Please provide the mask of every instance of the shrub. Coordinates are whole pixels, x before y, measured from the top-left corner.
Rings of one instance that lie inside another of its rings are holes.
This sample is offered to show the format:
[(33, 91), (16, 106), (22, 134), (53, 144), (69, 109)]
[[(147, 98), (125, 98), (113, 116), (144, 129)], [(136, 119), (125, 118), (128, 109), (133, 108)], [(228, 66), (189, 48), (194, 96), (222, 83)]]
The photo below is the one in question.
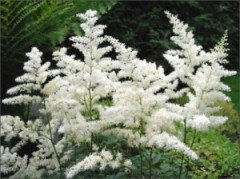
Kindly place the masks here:
[[(65, 172), (66, 178), (71, 178), (83, 172), (89, 177), (88, 170), (93, 170), (96, 176), (104, 177), (109, 170), (120, 171), (127, 174), (134, 168), (133, 163), (137, 165), (139, 160), (139, 167), (136, 175), (142, 177), (146, 175), (145, 169), (144, 154), (149, 155), (148, 170), (148, 177), (158, 174), (153, 173), (153, 152), (162, 149), (182, 154), (180, 159), (181, 163), (178, 176), (181, 177), (185, 161), (189, 164), (189, 159), (195, 160), (199, 158), (197, 151), (191, 150), (195, 137), (196, 131), (203, 131), (222, 125), (228, 117), (214, 115), (218, 108), (214, 106), (215, 102), (221, 100), (226, 101), (230, 99), (222, 92), (231, 89), (220, 81), (222, 77), (234, 75), (236, 73), (224, 69), (223, 65), (226, 61), (226, 33), (219, 43), (209, 52), (205, 52), (201, 46), (195, 44), (192, 32), (187, 30), (188, 26), (182, 22), (174, 15), (166, 11), (167, 16), (172, 24), (175, 35), (171, 38), (180, 48), (176, 50), (169, 50), (163, 55), (175, 70), (166, 76), (162, 67), (137, 58), (137, 52), (121, 43), (117, 39), (103, 34), (106, 26), (102, 25), (96, 25), (97, 17), (97, 11), (89, 10), (84, 14), (77, 14), (83, 21), (81, 27), (85, 36), (75, 36), (70, 38), (75, 48), (79, 51), (82, 57), (67, 54), (68, 49), (64, 47), (53, 53), (53, 59), (56, 63), (56, 68), (50, 68), (50, 62), (42, 63), (41, 59), (42, 53), (35, 47), (26, 55), (30, 60), (25, 63), (23, 69), (27, 72), (15, 80), (20, 84), (8, 90), (8, 94), (15, 96), (2, 100), (6, 104), (19, 104), (26, 105), (30, 109), (30, 105), (41, 105), (40, 114), (35, 120), (30, 120), (27, 112), (26, 123), (19, 116), (1, 116), (1, 135), (6, 142), (17, 137), (21, 140), (11, 147), (1, 146), (1, 173), (8, 174), (13, 178), (30, 177), (40, 178), (46, 176), (62, 177)], [(19, 155), (19, 149), (29, 142), (34, 143), (37, 149), (29, 155)], [(189, 99), (182, 105), (176, 104), (175, 100), (186, 95)], [(189, 129), (194, 131), (191, 144), (187, 143)], [(185, 87), (180, 88), (179, 83), (184, 83)]]
[(228, 121), (222, 126), (217, 130), (221, 131), (224, 134), (229, 137), (234, 141), (238, 141), (240, 145), (240, 117), (238, 112), (234, 109), (232, 104), (227, 102), (221, 101), (219, 101), (215, 104), (221, 108), (216, 114), (217, 115), (223, 116), (227, 116), (228, 117)]

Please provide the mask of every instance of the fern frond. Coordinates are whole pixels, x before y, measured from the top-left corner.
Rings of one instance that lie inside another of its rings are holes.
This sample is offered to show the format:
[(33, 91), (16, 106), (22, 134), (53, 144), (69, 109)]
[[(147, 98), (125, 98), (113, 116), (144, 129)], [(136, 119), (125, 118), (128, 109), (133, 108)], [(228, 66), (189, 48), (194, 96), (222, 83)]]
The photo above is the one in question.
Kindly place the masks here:
[(27, 17), (31, 15), (39, 9), (46, 1), (42, 1), (39, 3), (31, 3), (27, 6), (25, 6), (25, 7), (21, 9), (21, 13), (20, 11), (17, 17), (19, 18), (15, 19), (15, 18), (11, 21), (9, 22), (13, 24), (11, 29), (9, 29), (9, 33), (10, 33), (21, 23), (26, 19), (27, 19)]
[(4, 4), (1, 4), (1, 8), (4, 12), (1, 18), (2, 23), (1, 27), (2, 33), (2, 37), (1, 37), (4, 42), (2, 45), (4, 50), (4, 55), (9, 57), (28, 50), (32, 46), (38, 43), (38, 46), (44, 44), (47, 39), (51, 43), (47, 43), (46, 49), (50, 49), (58, 44), (62, 43), (69, 32), (71, 31), (75, 33), (80, 31), (72, 25), (76, 17), (76, 13), (80, 13), (85, 11), (88, 9), (94, 9), (99, 11), (99, 15), (105, 13), (115, 4), (116, 4), (117, 0), (90, 1), (84, 0), (43, 0), (21, 1), (3, 0)]

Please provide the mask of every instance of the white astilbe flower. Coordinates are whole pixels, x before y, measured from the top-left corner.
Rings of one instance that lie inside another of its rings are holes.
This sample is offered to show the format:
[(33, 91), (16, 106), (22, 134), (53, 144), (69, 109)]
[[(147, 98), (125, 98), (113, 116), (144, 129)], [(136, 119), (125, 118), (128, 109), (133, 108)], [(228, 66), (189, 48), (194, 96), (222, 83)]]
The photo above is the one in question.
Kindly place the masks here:
[[(104, 134), (121, 136), (127, 139), (128, 145), (136, 147), (140, 146), (148, 146), (147, 141), (151, 139), (154, 136), (158, 136), (158, 134), (165, 130), (174, 131), (174, 121), (179, 120), (183, 120), (183, 118), (180, 114), (173, 111), (167, 105), (169, 99), (182, 96), (187, 89), (176, 91), (178, 84), (173, 75), (166, 76), (163, 71), (162, 67), (157, 68), (155, 64), (149, 63), (141, 60), (136, 57), (136, 52), (122, 44), (115, 39), (107, 36), (108, 41), (113, 45), (117, 53), (117, 60), (123, 63), (125, 65), (119, 65), (119, 71), (116, 76), (120, 79), (125, 78), (125, 79), (112, 95), (114, 105), (100, 112), (102, 120), (107, 121), (114, 119), (113, 125), (121, 124), (128, 129), (115, 128), (109, 129), (104, 132)], [(164, 90), (161, 94), (157, 91)], [(183, 150), (177, 150), (179, 151), (184, 153)], [(156, 145), (154, 146), (158, 147), (160, 146)], [(170, 140), (174, 138), (169, 138)]]
[(193, 119), (191, 119), (187, 120), (187, 126), (197, 129), (199, 131), (207, 131), (210, 125), (210, 120), (204, 115), (197, 115), (193, 116)]
[(70, 75), (80, 71), (83, 70), (83, 71), (87, 70), (84, 64), (84, 63), (79, 60), (75, 60), (75, 55), (72, 55), (70, 56), (66, 54), (67, 52), (67, 48), (64, 47), (59, 50), (55, 51), (53, 54), (53, 60), (57, 61), (57, 65), (60, 69), (60, 72), (66, 75)]
[(146, 131), (149, 137), (156, 135), (160, 133), (164, 130), (166, 131), (170, 131), (174, 132), (175, 130), (174, 121), (181, 121), (183, 120), (183, 116), (180, 115), (175, 112), (170, 112), (172, 111), (167, 110), (167, 108), (161, 108), (161, 109), (154, 111), (154, 113), (150, 116), (147, 118)]
[(76, 15), (85, 21), (81, 25), (85, 35), (81, 37), (77, 36), (69, 38), (74, 42), (73, 46), (79, 50), (84, 56), (83, 60), (76, 59), (74, 55), (67, 55), (67, 48), (61, 48), (60, 50), (53, 53), (54, 58), (57, 62), (57, 65), (60, 69), (62, 76), (58, 76), (48, 82), (44, 87), (42, 91), (47, 96), (45, 99), (47, 111), (50, 113), (53, 118), (60, 121), (61, 125), (60, 124), (59, 132), (66, 134), (70, 140), (73, 140), (78, 143), (90, 140), (91, 133), (100, 132), (103, 127), (107, 125), (102, 122), (94, 122), (91, 120), (97, 120), (91, 115), (82, 115), (82, 113), (92, 113), (93, 110), (97, 110), (98, 106), (98, 100), (110, 96), (114, 92), (118, 85), (116, 75), (112, 70), (118, 67), (119, 63), (103, 56), (113, 49), (111, 46), (103, 47), (99, 47), (106, 39), (102, 36), (105, 26), (101, 25), (94, 25), (97, 19), (95, 15), (96, 11), (90, 11), (85, 14)]
[(210, 123), (212, 127), (217, 127), (225, 123), (228, 119), (228, 117), (224, 116), (210, 116), (209, 119), (211, 123)]
[[(15, 144), (11, 149), (11, 152), (6, 154), (1, 155), (5, 158), (2, 159), (1, 157), (1, 166), (5, 172), (10, 171), (16, 171), (10, 178), (21, 178), (27, 176), (32, 176), (33, 171), (35, 178), (40, 178), (44, 170), (39, 170), (39, 167), (46, 167), (50, 171), (59, 171), (59, 164), (56, 157), (52, 146), (52, 142), (55, 142), (55, 143), (55, 147), (58, 153), (61, 153), (65, 144), (65, 140), (64, 139), (56, 141), (56, 143), (54, 140), (51, 142), (48, 128), (43, 127), (44, 125), (38, 118), (34, 122), (28, 121), (26, 125), (19, 117), (5, 116), (1, 116), (1, 137), (4, 136), (4, 140), (7, 141), (11, 140), (14, 136), (20, 138), (20, 141)], [(18, 157), (16, 152), (18, 152), (20, 148), (27, 144), (29, 142), (36, 143), (39, 150), (33, 152), (31, 159), (26, 156), (22, 157)], [(15, 164), (13, 167), (11, 163), (4, 161), (6, 157), (10, 157), (10, 154), (14, 156)], [(54, 132), (57, 130), (56, 126), (52, 121), (52, 125), (51, 131)], [(66, 155), (62, 159), (63, 163), (70, 159)], [(8, 148), (5, 153), (10, 150)]]
[(103, 57), (103, 55), (111, 51), (112, 47), (111, 46), (103, 47), (99, 47), (99, 43), (100, 44), (106, 40), (102, 37), (103, 33), (103, 32), (106, 27), (105, 25), (95, 25), (97, 19), (96, 15), (96, 11), (92, 11), (95, 13), (89, 13), (92, 15), (88, 15), (89, 11), (88, 11), (84, 14), (78, 14), (77, 16), (82, 19), (86, 21), (80, 25), (85, 35), (82, 37), (77, 36), (69, 38), (74, 42), (73, 46), (83, 53), (84, 57), (84, 62), (89, 65), (91, 66), (93, 65)]
[(18, 134), (25, 126), (23, 121), (21, 121), (19, 117), (15, 117), (7, 115), (8, 116), (1, 116), (1, 127), (0, 125), (1, 129), (1, 137), (4, 136), (6, 141), (10, 141), (10, 140), (18, 135)]
[[(27, 141), (36, 142), (39, 136), (38, 135), (38, 130), (40, 130), (41, 125), (42, 125), (39, 119), (35, 120), (34, 122), (30, 121), (27, 122), (27, 124), (23, 124), (25, 123), (18, 117), (6, 116), (1, 116), (1, 136), (4, 136), (4, 139), (5, 141), (9, 141), (13, 138), (18, 136), (21, 140), (20, 142), (16, 144), (16, 146), (12, 148), (12, 150), (16, 150), (27, 142)], [(18, 146), (20, 147), (15, 147)]]
[[(236, 74), (236, 72), (229, 71), (225, 70), (224, 69), (220, 64), (216, 61), (209, 65), (204, 63), (191, 78), (192, 83), (191, 88), (192, 88), (194, 92), (190, 92), (188, 93), (189, 101), (186, 105), (185, 103), (187, 117), (193, 117), (196, 113), (197, 115), (204, 114), (210, 119), (215, 116), (213, 115), (220, 109), (214, 106), (217, 101), (228, 101), (231, 99), (222, 91), (229, 91), (230, 89), (229, 87), (221, 82), (221, 78), (224, 77), (230, 76)], [(211, 124), (211, 119), (210, 121), (210, 126)], [(217, 126), (213, 124), (212, 126)], [(215, 123), (216, 121), (212, 122)]]
[(20, 95), (13, 97), (4, 99), (2, 102), (5, 104), (9, 104), (13, 105), (18, 104), (27, 104), (31, 103), (33, 104), (37, 104), (41, 102), (41, 97), (33, 95), (34, 96), (26, 95)]
[(5, 104), (30, 104), (28, 103), (36, 104), (41, 102), (41, 96), (31, 95), (31, 93), (36, 92), (36, 91), (41, 92), (42, 86), (46, 81), (48, 76), (54, 76), (59, 73), (58, 70), (54, 70), (50, 71), (49, 69), (50, 65), (50, 62), (47, 62), (42, 65), (41, 66), (42, 61), (41, 59), (42, 53), (35, 47), (33, 47), (31, 51), (32, 52), (26, 53), (26, 55), (30, 60), (24, 63), (24, 67), (23, 68), (26, 73), (25, 74), (21, 76), (16, 78), (16, 82), (21, 83), (21, 84), (11, 88), (7, 91), (7, 94), (11, 95), (15, 95), (19, 93), (27, 93), (29, 94), (22, 95), (22, 94), (17, 96), (8, 98), (3, 100), (4, 105)]
[(228, 37), (228, 31), (226, 30), (222, 38), (217, 44), (214, 48), (214, 49), (211, 50), (211, 53), (213, 57), (210, 59), (209, 59), (211, 63), (213, 63), (217, 61), (218, 63), (223, 64), (228, 63), (228, 62), (225, 58), (229, 55), (226, 53), (230, 50), (229, 49), (225, 47), (229, 44), (227, 43)]
[(131, 160), (127, 159), (128, 160), (125, 160), (124, 164), (123, 164), (125, 168), (126, 173), (127, 172), (131, 169), (132, 165), (132, 164)]
[(8, 147), (4, 148), (2, 145), (0, 148), (0, 159), (1, 163), (0, 172), (4, 174), (6, 174), (19, 171), (27, 166), (28, 157), (26, 155), (22, 157), (18, 156), (16, 152), (11, 152), (9, 148)]
[(188, 25), (180, 21), (176, 16), (172, 14), (167, 11), (165, 11), (165, 13), (170, 20), (170, 22), (173, 26), (173, 31), (175, 35), (175, 36), (171, 37), (171, 40), (181, 48), (181, 50), (168, 50), (164, 55), (164, 56), (167, 60), (174, 68), (175, 69), (174, 73), (184, 82), (188, 84), (190, 83), (189, 79), (185, 77), (187, 77), (191, 76), (194, 71), (194, 67), (201, 64), (204, 59), (198, 54), (202, 52), (201, 51), (202, 47), (195, 44), (194, 36), (192, 32), (191, 31), (187, 31)]
[[(221, 78), (231, 76), (236, 74), (236, 72), (232, 71), (225, 70), (222, 64), (227, 63), (226, 59), (227, 55), (227, 49), (225, 48), (227, 39), (227, 35), (226, 31), (220, 42), (209, 52), (204, 51), (201, 46), (196, 45), (191, 31), (187, 31), (188, 26), (182, 22), (174, 15), (166, 11), (165, 13), (170, 20), (170, 23), (173, 24), (173, 32), (177, 35), (171, 38), (181, 49), (179, 50), (170, 50), (165, 53), (164, 56), (167, 60), (174, 68), (172, 75), (178, 77), (182, 82), (187, 84), (191, 91), (187, 92), (187, 95), (190, 101), (184, 105), (183, 115), (187, 120), (191, 120), (187, 123), (191, 124), (194, 123), (194, 116), (205, 115), (202, 122), (196, 122), (203, 126), (194, 127), (198, 130), (204, 130), (208, 126), (217, 126), (224, 123), (226, 118), (221, 116), (217, 117), (213, 115), (220, 109), (214, 106), (217, 101), (228, 101), (231, 99), (222, 92), (231, 90), (229, 87), (221, 82)], [(219, 118), (219, 123), (217, 121)]]
[(156, 145), (159, 148), (174, 149), (182, 153), (183, 153), (188, 156), (192, 159), (194, 160), (198, 159), (198, 158), (197, 154), (188, 147), (176, 137), (170, 135), (165, 132), (162, 133), (154, 136), (150, 139), (148, 141), (147, 145), (152, 147), (152, 146)]
[(78, 163), (73, 166), (67, 170), (66, 174), (66, 178), (72, 178), (79, 173), (88, 170), (93, 170), (97, 168), (98, 168), (101, 170), (107, 169), (105, 168), (108, 167), (115, 169), (120, 167), (122, 162), (123, 162), (122, 154), (119, 153), (114, 157), (112, 153), (103, 149), (101, 152), (95, 152), (88, 156)]

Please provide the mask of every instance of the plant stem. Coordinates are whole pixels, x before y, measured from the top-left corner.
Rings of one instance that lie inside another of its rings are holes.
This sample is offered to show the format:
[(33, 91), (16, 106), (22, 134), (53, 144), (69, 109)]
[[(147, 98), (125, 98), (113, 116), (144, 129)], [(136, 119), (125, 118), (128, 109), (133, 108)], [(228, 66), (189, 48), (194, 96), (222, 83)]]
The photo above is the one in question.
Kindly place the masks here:
[[(59, 155), (58, 154), (53, 140), (53, 136), (51, 128), (50, 120), (48, 118), (48, 114), (46, 114), (46, 116), (48, 123), (49, 127), (50, 139), (52, 146), (58, 162), (60, 171), (60, 178), (62, 175), (62, 168)], [(44, 105), (45, 110), (46, 108), (45, 99), (43, 99)]]
[[(190, 148), (192, 148), (195, 141), (196, 135), (196, 129), (194, 129), (193, 138), (192, 142), (191, 143)], [(185, 178), (188, 178), (188, 169), (186, 172)], [(187, 163), (187, 168), (189, 165), (189, 158), (188, 156)]]
[(190, 148), (192, 148), (196, 138), (196, 129), (194, 129), (193, 138), (192, 142), (190, 146)]
[(143, 163), (142, 150), (141, 143), (140, 146), (140, 175), (142, 179), (143, 173)]
[(93, 133), (91, 133), (90, 147), (90, 151), (92, 155), (93, 152)]
[[(141, 159), (140, 163), (141, 162), (140, 171), (141, 179), (143, 175), (143, 153), (142, 155), (143, 151), (141, 144), (140, 144), (139, 148), (140, 150), (140, 161)], [(144, 121), (142, 117), (140, 119), (140, 138), (144, 133)], [(141, 108), (141, 112), (143, 112), (142, 101), (141, 97), (139, 101)]]
[[(141, 145), (141, 143), (139, 149), (140, 147), (140, 156), (141, 164), (140, 169), (141, 173), (141, 177), (142, 179), (143, 171), (143, 156), (142, 152), (143, 154), (143, 149)], [(140, 124), (140, 135), (141, 137), (144, 131), (143, 124), (143, 120), (141, 117), (140, 121), (141, 119)]]
[(184, 160), (184, 154), (182, 154), (181, 163), (179, 173), (179, 178), (181, 178), (183, 166)]
[(58, 154), (55, 146), (53, 140), (52, 134), (50, 120), (48, 123), (49, 127), (50, 137), (50, 140), (52, 145), (57, 159), (59, 165), (60, 171), (60, 177), (62, 174), (62, 169), (59, 155)]
[[(92, 84), (90, 80), (89, 89), (88, 87), (89, 102), (89, 106), (87, 107), (89, 115), (89, 120), (91, 121), (93, 120), (92, 111), (93, 104), (92, 99), (92, 94), (91, 89), (92, 91)], [(93, 149), (93, 134), (91, 131), (90, 146), (90, 152), (92, 155)], [(90, 67), (90, 77), (92, 74), (92, 67)]]
[(149, 178), (151, 178), (152, 174), (152, 156), (153, 150), (151, 146), (150, 150), (149, 163)]
[[(184, 160), (184, 154), (182, 154), (181, 163), (179, 171), (179, 178), (181, 178), (183, 168)], [(184, 140), (183, 138), (184, 143), (186, 143), (187, 133), (186, 119), (184, 119)]]

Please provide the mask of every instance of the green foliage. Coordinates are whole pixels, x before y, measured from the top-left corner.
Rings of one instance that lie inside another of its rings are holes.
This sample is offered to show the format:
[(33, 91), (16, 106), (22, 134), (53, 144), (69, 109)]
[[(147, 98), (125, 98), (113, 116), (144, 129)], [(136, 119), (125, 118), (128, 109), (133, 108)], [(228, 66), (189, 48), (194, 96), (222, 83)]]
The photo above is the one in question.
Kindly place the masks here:
[(112, 97), (105, 97), (107, 98), (100, 99), (99, 104), (103, 106), (112, 106), (113, 104), (113, 102)]
[(3, 0), (1, 4), (1, 8), (2, 12), (1, 19), (2, 22), (1, 27), (2, 34), (1, 38), (4, 43), (2, 43), (2, 47), (4, 50), (4, 56), (10, 57), (24, 53), (33, 45), (42, 46), (49, 50), (57, 45), (61, 44), (69, 33), (80, 34), (78, 22), (76, 22), (75, 15), (82, 12), (86, 11), (88, 9), (94, 9), (98, 11), (100, 15), (106, 13), (116, 2), (115, 0), (111, 1), (110, 0), (98, 1), (74, 0), (46, 0), (38, 1), (40, 0), (30, 1), (19, 1)]
[(234, 109), (232, 104), (227, 102), (220, 101), (215, 105), (221, 107), (221, 108), (217, 114), (218, 115), (222, 116), (226, 116), (228, 117), (228, 121), (222, 126), (218, 129), (221, 132), (232, 139), (232, 140), (237, 141), (238, 141), (240, 145), (240, 116), (238, 112)]
[[(209, 130), (211, 131), (205, 132), (197, 133), (197, 137), (192, 148), (198, 152), (199, 160), (195, 161), (190, 161), (189, 165), (187, 165), (187, 160), (185, 157), (184, 167), (182, 177), (187, 179), (186, 174), (188, 169), (188, 175), (192, 178), (223, 178), (236, 177), (240, 175), (240, 155), (237, 144), (236, 144), (231, 141), (226, 137), (222, 135), (218, 132), (214, 130)], [(153, 177), (168, 178), (178, 178), (181, 154), (177, 153), (173, 151), (163, 151), (155, 149), (154, 148), (152, 156), (152, 165), (153, 170), (152, 175)], [(135, 166), (131, 172), (131, 177), (136, 177), (139, 172), (140, 159), (140, 155), (135, 155), (132, 159)], [(148, 165), (150, 149), (145, 149), (143, 153), (144, 159), (144, 176), (149, 176), (149, 167)], [(193, 132), (189, 130), (188, 135), (188, 143), (192, 143), (192, 138)]]
[[(144, 148), (141, 150), (138, 148), (132, 148), (126, 147), (126, 141), (124, 138), (112, 136), (95, 136), (95, 142), (98, 144), (104, 144), (106, 148), (114, 152), (121, 148), (123, 154), (133, 161), (133, 166), (128, 172), (121, 169), (100, 171), (100, 170), (85, 171), (78, 174), (75, 178), (135, 178), (141, 176), (141, 156), (143, 161), (142, 176), (150, 178), (150, 177), (157, 178), (178, 178), (181, 159), (181, 154), (177, 152), (173, 151), (160, 150), (155, 148)], [(229, 140), (228, 138), (213, 130), (203, 133), (197, 133), (197, 139), (193, 146), (194, 149), (197, 150), (200, 158), (196, 161), (190, 161), (187, 166), (187, 158), (185, 158), (183, 172), (181, 177), (186, 178), (186, 174), (188, 170), (188, 176), (192, 178), (223, 178), (236, 177), (240, 175), (240, 154), (237, 145)], [(72, 165), (79, 161), (89, 154), (90, 146), (86, 145), (76, 146), (72, 147), (72, 160), (65, 166)], [(45, 173), (44, 178), (58, 178), (60, 174), (56, 173), (50, 174)], [(188, 137), (189, 143), (191, 142), (192, 132), (189, 130)], [(150, 164), (151, 166), (151, 175), (150, 172)]]
[[(142, 152), (143, 164), (142, 175), (149, 178), (153, 177), (154, 178), (178, 178), (178, 174), (179, 168), (180, 158), (177, 158), (181, 155), (178, 155), (174, 152), (171, 151), (161, 150), (153, 148), (154, 149), (145, 148)], [(127, 177), (134, 178), (137, 176), (140, 176), (141, 170), (140, 172), (141, 162), (141, 154), (137, 154), (137, 155), (131, 157), (131, 159), (133, 163), (133, 167), (129, 173)], [(150, 172), (150, 164), (151, 166), (151, 175)]]
[(231, 1), (212, 2), (206, 1), (171, 1), (139, 2), (134, 1), (130, 2), (120, 2), (105, 16), (101, 18), (102, 23), (104, 23), (108, 25), (107, 33), (119, 39), (128, 45), (137, 49), (141, 58), (156, 62), (158, 64), (164, 65), (164, 69), (168, 67), (167, 71), (171, 70), (170, 66), (166, 62), (161, 55), (167, 50), (170, 49), (175, 45), (168, 40), (172, 34), (170, 26), (167, 19), (162, 11), (167, 10), (176, 14), (181, 14), (181, 19), (188, 21), (189, 27), (195, 35), (198, 44), (202, 44), (204, 49), (213, 48), (222, 36), (227, 28), (228, 29), (229, 35), (229, 47), (230, 49), (229, 54), (230, 63), (228, 67), (238, 70), (239, 64), (239, 55), (238, 51), (239, 47), (239, 36), (238, 19), (239, 3)]
[(179, 98), (177, 98), (175, 102), (177, 103), (175, 104), (178, 104), (182, 106), (188, 102), (189, 102), (189, 99), (187, 95), (185, 94)]
[(222, 135), (218, 132), (213, 130), (211, 130), (205, 133), (199, 133), (193, 148), (198, 151), (199, 151), (199, 155), (200, 159), (194, 164), (190, 164), (191, 170), (191, 178), (226, 178), (239, 176), (240, 172), (240, 154), (238, 150), (238, 146), (232, 142), (226, 137)]

